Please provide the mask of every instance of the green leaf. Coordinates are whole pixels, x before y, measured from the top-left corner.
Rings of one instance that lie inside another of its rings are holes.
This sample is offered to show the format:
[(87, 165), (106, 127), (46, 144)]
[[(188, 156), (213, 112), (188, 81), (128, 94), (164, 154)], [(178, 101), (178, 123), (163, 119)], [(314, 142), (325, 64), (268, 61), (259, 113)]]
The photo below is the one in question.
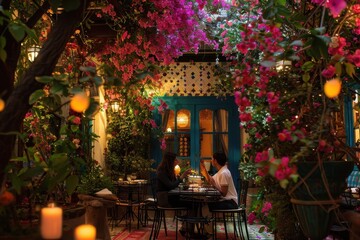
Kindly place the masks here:
[(320, 28), (315, 28), (316, 33), (320, 35), (325, 34), (326, 30), (326, 28), (324, 27), (318, 27)]
[(304, 74), (303, 73), (302, 78), (305, 83), (309, 81), (310, 80), (310, 76), (308, 72)]
[(42, 76), (38, 77), (35, 77), (35, 80), (41, 83), (47, 84), (52, 82), (53, 80), (54, 82), (54, 78), (51, 76)]
[(354, 77), (353, 76), (355, 73), (355, 66), (353, 64), (349, 63), (344, 63), (345, 65), (346, 72), (350, 77)]
[(285, 6), (286, 2), (286, 0), (276, 0), (276, 3), (280, 5)]
[(27, 27), (26, 26), (25, 30), (27, 34), (31, 39), (38, 40), (38, 38), (36, 34), (36, 31), (33, 29), (31, 29)]
[(50, 159), (51, 166), (52, 168), (61, 167), (62, 167), (68, 163), (68, 157), (66, 153), (57, 153), (59, 154), (55, 154), (51, 155), (49, 161)]
[(301, 69), (305, 72), (309, 72), (314, 66), (315, 65), (314, 62), (310, 61), (308, 61), (304, 63), (301, 67)]
[(21, 192), (22, 187), (23, 183), (23, 182), (19, 177), (14, 174), (11, 174), (10, 179), (11, 177), (11, 184), (12, 186), (19, 195)]
[(321, 35), (317, 35), (313, 37), (313, 39), (311, 49), (311, 50), (313, 53), (314, 54), (313, 57), (318, 59), (323, 58), (327, 58), (328, 56), (328, 49), (327, 45), (329, 41), (328, 37), (326, 37)]
[(97, 113), (100, 108), (100, 107), (99, 103), (95, 101), (92, 98), (91, 101), (90, 105), (86, 111), (85, 112), (85, 116), (89, 118), (93, 117), (94, 114)]
[(11, 34), (17, 42), (19, 42), (24, 39), (25, 35), (25, 31), (24, 27), (16, 23), (12, 22), (10, 22), (8, 26), (9, 30)]
[(38, 101), (41, 98), (45, 96), (45, 92), (41, 89), (40, 89), (38, 90), (37, 90), (30, 95), (29, 100), (29, 104), (31, 105)]
[(265, 9), (263, 13), (264, 20), (265, 19), (270, 19), (274, 17), (277, 13), (277, 8), (273, 7), (268, 7), (270, 8)]
[(302, 46), (305, 44), (300, 40), (296, 40), (292, 42), (291, 41), (290, 46)]
[(342, 72), (342, 64), (339, 62), (338, 61), (335, 65), (336, 73), (337, 76), (341, 76)]
[(6, 61), (7, 57), (7, 52), (2, 48), (0, 48), (0, 58), (4, 63)]
[(103, 81), (101, 77), (97, 76), (96, 76), (92, 78), (94, 79), (93, 80), (96, 86), (99, 86), (103, 84)]
[(257, 232), (262, 233), (265, 231), (265, 226), (261, 226), (259, 229), (260, 230)]
[(50, 89), (50, 91), (52, 94), (61, 93), (66, 89), (66, 88), (67, 87), (62, 84), (57, 82), (56, 81)]
[(283, 179), (282, 181), (281, 179), (279, 183), (280, 185), (283, 189), (287, 189), (286, 188), (289, 182), (287, 179)]
[(262, 61), (260, 64), (265, 67), (269, 67), (268, 68), (276, 66), (276, 62), (272, 61)]
[(71, 131), (74, 132), (78, 131), (79, 130), (79, 126), (77, 125), (71, 125)]
[(75, 87), (71, 89), (70, 90), (71, 95), (72, 94), (75, 94), (80, 93), (85, 91), (81, 88), (79, 87)]
[(66, 192), (70, 195), (74, 192), (79, 183), (79, 177), (75, 175), (73, 175), (69, 176), (66, 180)]
[(6, 44), (6, 38), (2, 36), (0, 36), (0, 48), (5, 48)]
[(42, 172), (43, 174), (43, 168), (40, 166), (35, 166), (37, 167), (28, 168), (24, 168), (25, 171), (18, 175), (22, 179), (30, 179), (41, 174)]

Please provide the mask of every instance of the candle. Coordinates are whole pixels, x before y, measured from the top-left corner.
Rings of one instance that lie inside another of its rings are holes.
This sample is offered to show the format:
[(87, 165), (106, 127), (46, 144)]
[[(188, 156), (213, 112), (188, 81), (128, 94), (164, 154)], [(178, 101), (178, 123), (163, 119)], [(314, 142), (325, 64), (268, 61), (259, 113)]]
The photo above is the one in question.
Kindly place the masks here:
[(179, 175), (181, 170), (180, 166), (178, 165), (177, 165), (174, 167), (175, 175)]
[(41, 235), (43, 239), (60, 239), (62, 235), (62, 209), (58, 207), (57, 206), (56, 208), (54, 204), (52, 204), (47, 207), (41, 209)]
[(75, 233), (75, 240), (95, 240), (96, 238), (96, 228), (92, 225), (88, 224), (84, 224), (77, 227), (76, 226)]

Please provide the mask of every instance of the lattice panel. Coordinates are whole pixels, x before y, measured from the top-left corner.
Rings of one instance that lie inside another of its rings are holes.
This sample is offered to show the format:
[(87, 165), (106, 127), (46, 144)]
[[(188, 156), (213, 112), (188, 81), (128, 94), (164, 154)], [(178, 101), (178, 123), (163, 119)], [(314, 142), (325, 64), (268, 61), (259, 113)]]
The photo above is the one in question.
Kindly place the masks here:
[(219, 77), (214, 75), (215, 62), (183, 62), (179, 63), (176, 63), (170, 66), (169, 70), (163, 74), (162, 78), (163, 86), (160, 92), (168, 96), (175, 96), (173, 95), (182, 96), (214, 96), (213, 92), (212, 87), (216, 81), (219, 81)]

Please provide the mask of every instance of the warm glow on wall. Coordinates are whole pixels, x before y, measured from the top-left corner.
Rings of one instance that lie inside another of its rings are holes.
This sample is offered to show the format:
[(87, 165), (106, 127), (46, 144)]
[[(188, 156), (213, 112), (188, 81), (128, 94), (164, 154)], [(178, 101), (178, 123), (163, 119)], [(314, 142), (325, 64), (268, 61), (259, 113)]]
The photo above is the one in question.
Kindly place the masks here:
[(188, 115), (184, 112), (178, 112), (177, 117), (177, 125), (179, 128), (183, 128), (188, 126), (189, 120), (189, 119)]

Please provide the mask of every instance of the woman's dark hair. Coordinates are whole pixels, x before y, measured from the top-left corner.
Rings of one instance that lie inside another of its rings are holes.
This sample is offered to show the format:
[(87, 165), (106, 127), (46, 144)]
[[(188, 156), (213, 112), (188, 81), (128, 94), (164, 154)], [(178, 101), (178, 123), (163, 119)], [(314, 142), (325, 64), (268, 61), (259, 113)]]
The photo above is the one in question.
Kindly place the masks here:
[(176, 177), (174, 171), (174, 163), (176, 159), (177, 155), (174, 153), (170, 152), (166, 152), (163, 157), (163, 159), (160, 163), (157, 169), (157, 170), (168, 174), (169, 178), (173, 180), (177, 178)]
[(226, 164), (227, 160), (226, 155), (224, 153), (220, 153), (218, 152), (213, 154), (213, 158), (216, 159), (219, 165), (224, 166)]

